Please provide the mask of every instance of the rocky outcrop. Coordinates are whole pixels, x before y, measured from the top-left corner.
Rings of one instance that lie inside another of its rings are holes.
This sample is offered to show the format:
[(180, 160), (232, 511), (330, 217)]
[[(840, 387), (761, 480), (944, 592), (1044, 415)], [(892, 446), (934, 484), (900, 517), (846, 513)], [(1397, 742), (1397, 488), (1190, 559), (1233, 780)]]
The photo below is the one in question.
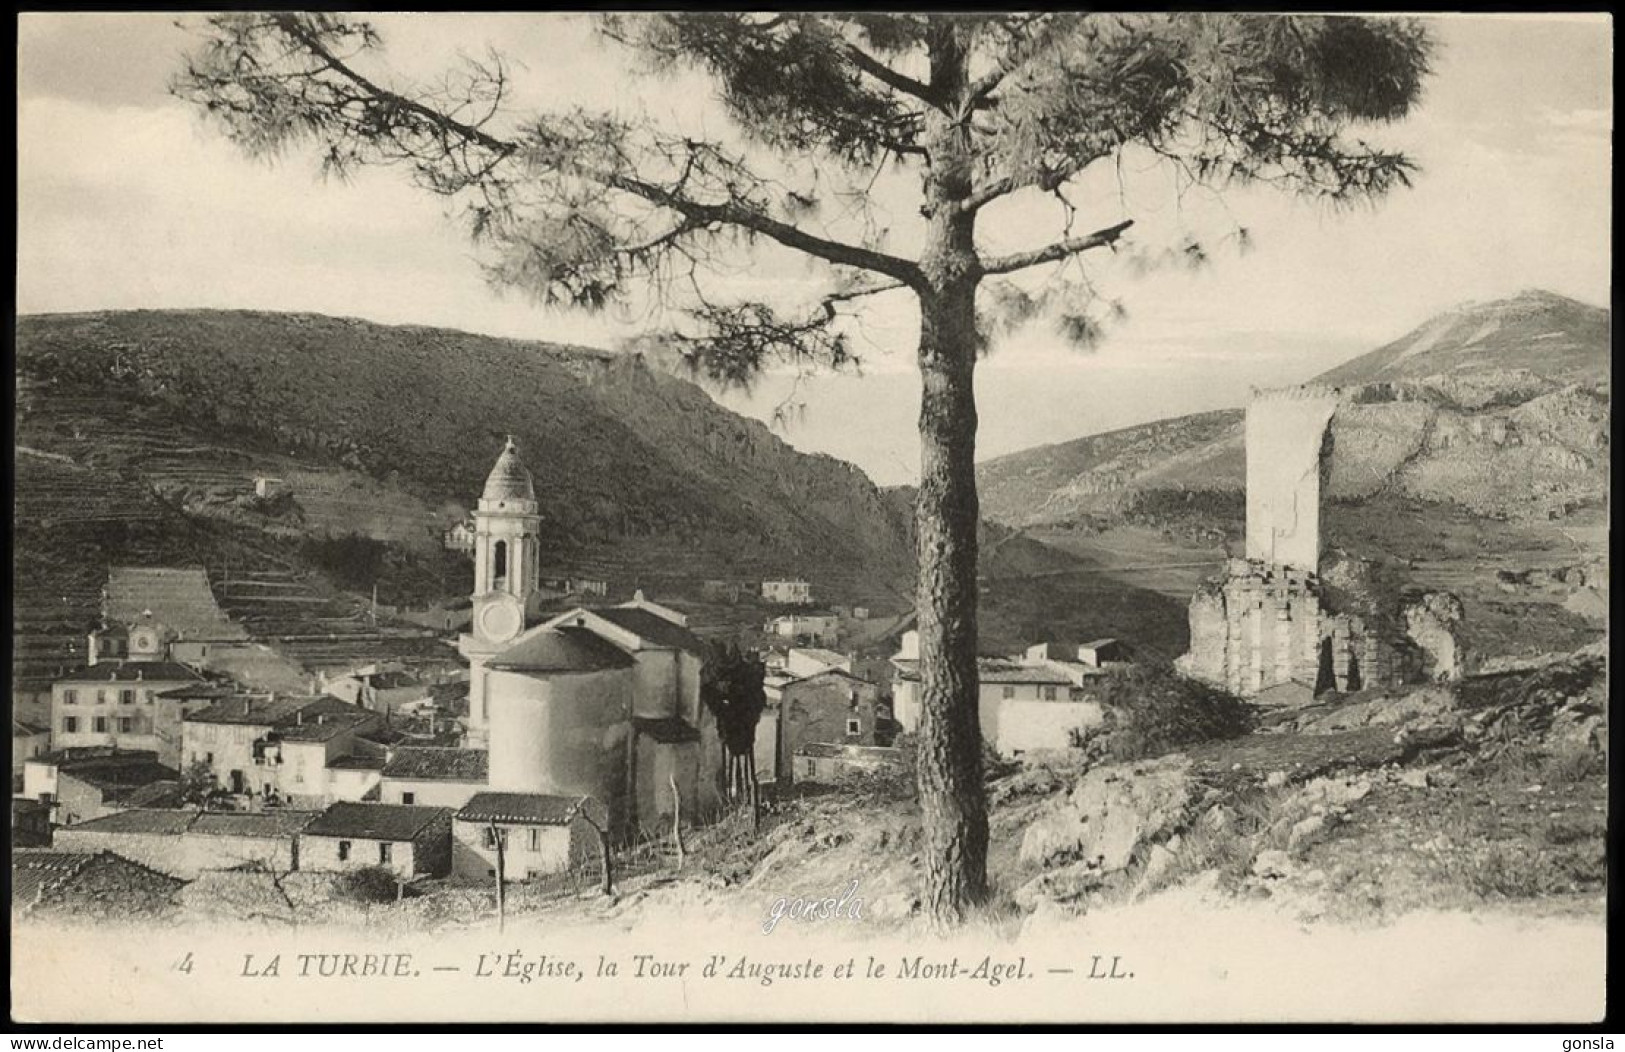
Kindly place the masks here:
[(1020, 857), (1026, 865), (1073, 870), (1073, 883), (1086, 871), (1101, 877), (1127, 869), (1141, 846), (1167, 838), (1183, 824), (1195, 800), (1196, 788), (1189, 759), (1179, 753), (1150, 761), (1108, 765), (1089, 770), (1060, 803), (1034, 821), (1023, 836)]
[(1421, 679), (1431, 682), (1451, 682), (1460, 678), (1463, 671), (1464, 657), (1457, 629), (1465, 614), (1459, 598), (1448, 592), (1427, 592), (1413, 597), (1403, 605), (1402, 615), (1406, 637), (1414, 645), (1417, 664), (1416, 673)]

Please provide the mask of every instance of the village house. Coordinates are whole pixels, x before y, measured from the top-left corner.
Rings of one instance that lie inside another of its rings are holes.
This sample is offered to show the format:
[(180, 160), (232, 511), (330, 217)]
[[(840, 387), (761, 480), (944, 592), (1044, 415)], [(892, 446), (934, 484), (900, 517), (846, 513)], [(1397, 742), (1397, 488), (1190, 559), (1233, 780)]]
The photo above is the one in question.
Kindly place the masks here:
[(445, 808), (409, 806), (374, 803), (337, 802), (301, 830), (299, 837), (299, 869), (307, 871), (344, 871), (376, 867), (391, 871), (399, 880), (410, 880), (420, 876), (444, 876), (450, 867), (451, 810)]
[(459, 521), (447, 528), (443, 534), (443, 547), (447, 550), (469, 553), (473, 553), (475, 548), (475, 524), (471, 517)]
[(793, 678), (803, 678), (834, 670), (838, 670), (850, 673), (854, 672), (852, 655), (815, 647), (794, 647), (787, 651), (784, 666), (785, 672)]
[(1130, 664), (1130, 657), (1125, 646), (1116, 639), (1104, 638), (1080, 645), (1077, 650), (1077, 661), (1095, 668), (1105, 669)]
[(52, 685), (52, 742), (57, 748), (107, 746), (152, 751), (168, 764), (177, 764), (181, 756), (182, 721), (188, 710), (197, 707), (190, 699), (169, 695), (169, 691), (202, 683), (201, 673), (189, 666), (156, 656), (144, 647), (161, 645), (160, 637), (134, 634), (129, 657), (116, 661), (101, 660), (65, 674)]
[(277, 872), (290, 872), (300, 867), (297, 833), (317, 817), (318, 812), (277, 809), (259, 812), (201, 811), (193, 809), (131, 809), (58, 830), (53, 844), (58, 850), (84, 852), (111, 851), (174, 877), (190, 880), (205, 872), (251, 866)]
[(60, 826), (72, 825), (131, 808), (167, 806), (175, 802), (179, 789), (179, 774), (175, 769), (159, 763), (154, 751), (128, 751), (109, 746), (62, 748), (24, 761), (22, 796), (49, 804), (53, 824)]
[(431, 685), (427, 680), (411, 673), (399, 662), (380, 662), (362, 666), (347, 672), (322, 676), (319, 681), (321, 690), (329, 695), (373, 711), (392, 715), (405, 706), (432, 700)]
[[(983, 738), (1000, 756), (1013, 757), (1035, 750), (1068, 748), (1075, 732), (1084, 733), (1104, 723), (1104, 711), (1091, 684), (1110, 670), (1079, 659), (1079, 650), (1070, 651), (1052, 644), (1035, 644), (1017, 658), (978, 657), (978, 716)], [(903, 731), (918, 730), (920, 698), (918, 632), (912, 629), (902, 635), (898, 653), (892, 657), (893, 682), (892, 716)]]
[(175, 897), (184, 882), (112, 853), (77, 854), (54, 851), (16, 851), (11, 859), (11, 905), (13, 917), (44, 917), (82, 921), (153, 919), (164, 917), (174, 910)]
[(834, 613), (797, 613), (775, 617), (764, 624), (764, 631), (771, 636), (817, 647), (828, 647), (838, 643), (840, 632), (840, 620)]
[(332, 764), (360, 753), (372, 755), (382, 751), (365, 737), (365, 733), (380, 726), (379, 715), (359, 708), (312, 705), (296, 711), (291, 719), (272, 729), (256, 745), (261, 795), (287, 807), (320, 808), (338, 799), (332, 780)]
[(382, 770), (379, 799), (384, 803), (459, 808), (475, 795), (488, 787), (489, 753), (485, 750), (461, 748), (400, 747), (393, 750)]
[(601, 847), (595, 823), (602, 829), (607, 816), (587, 798), (528, 793), (485, 792), (477, 795), (456, 813), (453, 825), (453, 874), (461, 878), (475, 880), (495, 878), (500, 854), (504, 882), (516, 882), (562, 872), (601, 860)]
[(383, 717), (330, 697), (287, 697), (239, 695), (188, 715), (183, 724), (183, 753), (186, 766), (207, 765), (216, 786), (235, 795), (254, 797), (261, 803), (294, 799), (321, 806), (335, 798), (329, 779), (328, 763), (356, 752), (380, 752), (362, 737), (381, 726)]
[(50, 749), (51, 736), (49, 730), (17, 719), (12, 719), (12, 777), (14, 793), (21, 789), (24, 765), (27, 760), (41, 755)]
[(761, 587), (761, 598), (768, 603), (783, 605), (809, 605), (813, 602), (810, 582), (798, 578), (791, 579), (763, 580)]
[(879, 721), (887, 716), (880, 704), (878, 687), (837, 666), (793, 681), (783, 686), (777, 712), (777, 744), (774, 773), (781, 780), (792, 770), (793, 757), (802, 746), (818, 743), (823, 744), (872, 746), (890, 743), (878, 741)]
[(335, 758), (329, 762), (327, 770), (328, 786), (333, 801), (353, 801), (378, 800), (381, 792), (382, 772), (387, 761), (385, 755), (352, 754)]
[(805, 647), (793, 647), (785, 651), (770, 653), (769, 660), (765, 662), (764, 689), (768, 706), (776, 708), (781, 699), (784, 686), (798, 679), (834, 669), (852, 672), (852, 656), (825, 649)]
[[(470, 662), (467, 745), (489, 749), (489, 788), (494, 791), (572, 797), (589, 796), (601, 802), (617, 835), (629, 834), (670, 807), (669, 781), (654, 784), (643, 775), (647, 770), (677, 771), (684, 813), (698, 820), (720, 806), (721, 745), (713, 718), (701, 708), (699, 694), (702, 648), (683, 614), (637, 595), (617, 606), (578, 607), (538, 622), (539, 517), (533, 482), (510, 439), (490, 473), (476, 511), (475, 587), (471, 631), (459, 638), (459, 650)], [(673, 720), (684, 723), (692, 733), (673, 733)]]

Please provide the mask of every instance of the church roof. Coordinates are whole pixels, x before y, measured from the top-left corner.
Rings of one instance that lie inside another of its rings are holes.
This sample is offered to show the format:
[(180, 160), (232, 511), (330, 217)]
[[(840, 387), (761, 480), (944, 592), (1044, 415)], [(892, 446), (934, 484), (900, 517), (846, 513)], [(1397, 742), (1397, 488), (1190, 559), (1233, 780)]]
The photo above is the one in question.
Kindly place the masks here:
[(491, 669), (534, 673), (541, 672), (587, 672), (631, 667), (634, 662), (627, 654), (588, 630), (566, 626), (533, 633), (497, 655), (488, 664)]
[(532, 475), (519, 458), (515, 444), (510, 436), (488, 476), (481, 500), (492, 501), (524, 500), (532, 502), (536, 499)]
[(633, 606), (591, 608), (592, 613), (638, 636), (657, 647), (684, 651), (694, 654), (700, 654), (704, 651), (700, 640), (688, 629), (650, 611)]

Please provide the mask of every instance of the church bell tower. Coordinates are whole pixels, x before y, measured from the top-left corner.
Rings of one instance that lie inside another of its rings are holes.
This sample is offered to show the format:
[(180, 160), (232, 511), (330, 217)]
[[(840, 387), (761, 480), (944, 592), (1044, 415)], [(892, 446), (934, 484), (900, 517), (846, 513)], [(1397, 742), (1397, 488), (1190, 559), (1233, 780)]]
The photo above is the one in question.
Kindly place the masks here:
[(470, 631), (459, 638), (459, 650), (470, 662), (468, 745), (483, 748), (488, 734), (486, 663), (523, 632), (539, 591), (540, 550), (539, 537), (540, 516), (532, 476), (520, 459), (511, 435), (489, 474), (475, 512), (475, 581), (472, 602)]

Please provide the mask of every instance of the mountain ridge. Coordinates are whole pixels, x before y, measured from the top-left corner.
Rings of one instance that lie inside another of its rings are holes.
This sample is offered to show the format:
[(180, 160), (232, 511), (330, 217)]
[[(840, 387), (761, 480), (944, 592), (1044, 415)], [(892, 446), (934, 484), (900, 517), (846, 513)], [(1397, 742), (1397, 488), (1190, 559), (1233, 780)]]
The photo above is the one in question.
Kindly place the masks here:
[[(1310, 381), (1341, 387), (1346, 403), (1334, 423), (1331, 498), (1366, 499), (1383, 492), (1456, 505), (1490, 516), (1558, 517), (1605, 498), (1608, 460), (1608, 312), (1564, 296), (1536, 289), (1512, 297), (1459, 305), (1428, 320), (1398, 339), (1336, 366)], [(1156, 517), (1179, 499), (1201, 505), (1206, 495), (1237, 495), (1244, 487), (1243, 411), (1235, 409), (1171, 418), (1013, 453), (977, 464), (984, 514), (1013, 528)]]
[[(389, 325), (358, 318), (245, 310), (137, 310), (28, 315), (17, 318), (18, 444), (148, 487), (170, 508), (280, 535), (356, 532), (427, 554), (439, 548), (439, 532), (471, 507), (505, 433), (515, 433), (542, 500), (544, 543), (553, 568), (655, 586), (672, 579), (798, 574), (824, 579), (829, 598), (875, 600), (907, 590), (912, 568), (906, 510), (848, 462), (792, 449), (760, 422), (737, 416), (687, 381), (653, 369), (638, 356), (419, 325)], [(292, 509), (262, 508), (248, 495), (256, 475), (290, 475)], [(19, 492), (19, 520), (39, 494)]]

